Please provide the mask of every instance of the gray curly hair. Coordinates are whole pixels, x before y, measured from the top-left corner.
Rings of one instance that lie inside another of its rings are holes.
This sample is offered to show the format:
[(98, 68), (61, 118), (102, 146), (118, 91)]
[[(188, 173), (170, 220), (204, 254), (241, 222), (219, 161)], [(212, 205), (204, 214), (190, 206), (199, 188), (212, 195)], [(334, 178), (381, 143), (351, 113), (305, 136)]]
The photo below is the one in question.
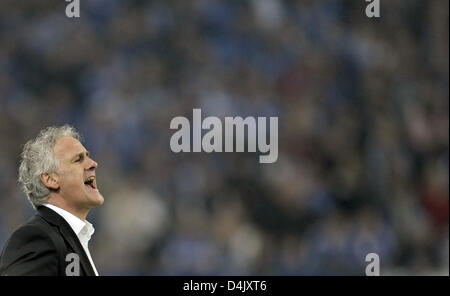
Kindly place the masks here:
[(24, 146), (21, 156), (18, 180), (21, 184), (23, 189), (34, 209), (43, 204), (47, 201), (50, 191), (47, 187), (45, 187), (40, 178), (40, 175), (44, 173), (57, 173), (59, 170), (59, 163), (53, 153), (53, 149), (56, 142), (59, 138), (69, 136), (81, 141), (81, 137), (74, 127), (68, 125), (60, 126), (59, 127), (55, 126), (48, 127), (40, 131), (37, 137), (28, 141)]

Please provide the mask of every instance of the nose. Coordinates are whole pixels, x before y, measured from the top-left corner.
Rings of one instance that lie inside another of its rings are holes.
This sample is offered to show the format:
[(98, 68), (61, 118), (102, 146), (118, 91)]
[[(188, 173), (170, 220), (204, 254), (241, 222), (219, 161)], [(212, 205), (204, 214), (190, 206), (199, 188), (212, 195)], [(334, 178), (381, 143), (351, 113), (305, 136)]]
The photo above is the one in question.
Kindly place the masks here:
[(89, 159), (89, 163), (88, 170), (94, 170), (98, 167), (98, 163), (92, 159), (91, 158), (87, 158)]

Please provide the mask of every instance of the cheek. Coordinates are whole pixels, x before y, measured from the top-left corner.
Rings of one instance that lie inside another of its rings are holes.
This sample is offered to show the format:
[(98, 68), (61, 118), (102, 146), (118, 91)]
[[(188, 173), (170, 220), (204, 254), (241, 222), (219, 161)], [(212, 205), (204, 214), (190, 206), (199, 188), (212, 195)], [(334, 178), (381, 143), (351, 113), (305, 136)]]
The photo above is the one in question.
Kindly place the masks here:
[(62, 177), (60, 182), (62, 187), (75, 189), (76, 188), (80, 188), (84, 185), (83, 182), (83, 175), (78, 172), (74, 171), (70, 171), (72, 172), (66, 172)]

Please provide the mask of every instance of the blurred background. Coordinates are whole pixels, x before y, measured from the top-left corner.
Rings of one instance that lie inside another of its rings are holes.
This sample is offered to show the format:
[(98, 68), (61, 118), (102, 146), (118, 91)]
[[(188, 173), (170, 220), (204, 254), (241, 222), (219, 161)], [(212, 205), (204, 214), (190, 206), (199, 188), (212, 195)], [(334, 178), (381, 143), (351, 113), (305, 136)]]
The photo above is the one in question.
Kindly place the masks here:
[[(380, 255), (382, 275), (424, 275), (449, 273), (449, 43), (448, 0), (381, 0), (381, 18), (365, 17), (366, 1), (210, 0), (171, 1), (81, 0), (81, 18), (71, 20), (64, 15), (67, 3), (62, 0), (1, 0), (0, 10), (0, 249), (15, 228), (34, 213), (17, 182), (17, 168), (22, 145), (46, 126), (70, 123), (82, 133), (85, 145), (99, 164), (97, 172), (99, 188), (106, 199), (104, 205), (91, 211), (87, 219), (97, 228), (89, 247), (101, 275), (364, 275), (366, 254), (374, 252)], [(202, 116), (279, 116), (279, 158), (274, 164), (259, 164), (258, 153), (173, 153), (168, 143), (174, 131), (169, 129), (170, 120), (177, 115), (192, 118), (192, 108), (202, 108)]]

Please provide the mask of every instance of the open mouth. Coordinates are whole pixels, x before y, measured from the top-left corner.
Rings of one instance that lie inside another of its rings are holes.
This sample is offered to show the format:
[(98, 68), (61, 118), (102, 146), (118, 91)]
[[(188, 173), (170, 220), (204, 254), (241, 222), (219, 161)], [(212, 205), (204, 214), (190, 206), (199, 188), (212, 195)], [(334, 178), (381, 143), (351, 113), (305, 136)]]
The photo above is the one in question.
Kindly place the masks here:
[(94, 176), (91, 176), (87, 178), (84, 183), (85, 185), (93, 189), (96, 189), (96, 185), (95, 178)]

